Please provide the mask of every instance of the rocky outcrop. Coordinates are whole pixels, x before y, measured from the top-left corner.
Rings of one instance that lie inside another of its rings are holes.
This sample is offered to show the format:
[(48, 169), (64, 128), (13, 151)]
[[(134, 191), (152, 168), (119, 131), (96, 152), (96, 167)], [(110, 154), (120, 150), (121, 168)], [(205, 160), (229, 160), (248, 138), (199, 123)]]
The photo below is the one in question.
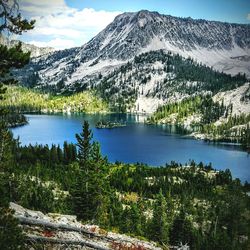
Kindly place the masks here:
[(93, 249), (106, 250), (113, 249), (144, 250), (148, 249), (159, 250), (162, 248), (157, 247), (156, 243), (144, 241), (124, 235), (106, 231), (95, 225), (91, 225), (83, 224), (76, 219), (77, 216), (48, 213), (50, 214), (43, 214), (43, 212), (26, 209), (14, 203), (10, 203), (10, 206), (15, 212), (14, 216), (18, 219), (26, 236), (26, 240), (31, 249), (35, 244), (42, 245), (46, 249)]

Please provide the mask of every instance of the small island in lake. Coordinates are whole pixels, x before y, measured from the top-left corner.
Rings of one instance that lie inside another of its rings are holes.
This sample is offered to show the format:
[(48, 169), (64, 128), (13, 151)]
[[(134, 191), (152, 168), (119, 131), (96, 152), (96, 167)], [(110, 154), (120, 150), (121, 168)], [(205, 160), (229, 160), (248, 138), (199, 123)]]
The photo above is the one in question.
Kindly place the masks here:
[(115, 122), (100, 120), (102, 121), (98, 121), (96, 124), (96, 128), (100, 129), (105, 128), (109, 128), (109, 129), (121, 127), (125, 127), (127, 125), (124, 123), (119, 122)]

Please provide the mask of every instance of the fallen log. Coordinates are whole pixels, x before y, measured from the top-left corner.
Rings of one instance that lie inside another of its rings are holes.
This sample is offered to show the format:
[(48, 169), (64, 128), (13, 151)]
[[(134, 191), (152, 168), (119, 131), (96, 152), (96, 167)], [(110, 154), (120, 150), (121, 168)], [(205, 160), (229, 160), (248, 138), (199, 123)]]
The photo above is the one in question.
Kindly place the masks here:
[(56, 244), (73, 245), (77, 245), (84, 246), (99, 250), (108, 250), (112, 249), (110, 248), (103, 247), (95, 243), (84, 240), (67, 240), (61, 239), (51, 238), (40, 236), (28, 234), (26, 236), (26, 241), (34, 242), (35, 241), (36, 243), (51, 244)]
[(96, 234), (85, 229), (84, 228), (76, 227), (64, 224), (58, 223), (54, 223), (42, 220), (30, 218), (22, 216), (14, 216), (19, 220), (20, 224), (29, 225), (41, 226), (47, 228), (49, 228), (57, 230), (73, 231), (86, 234), (90, 236), (96, 237)]
[[(38, 226), (50, 229), (57, 230), (68, 231), (72, 231), (80, 233), (84, 235), (86, 237), (94, 239), (93, 238), (113, 243), (114, 242), (118, 242), (121, 240), (111, 237), (107, 236), (103, 236), (87, 230), (83, 228), (64, 224), (60, 223), (54, 223), (47, 221), (44, 220), (31, 218), (23, 216), (16, 216), (18, 215), (14, 216), (19, 220), (20, 224), (25, 225), (34, 226)], [(131, 241), (126, 239), (122, 239), (122, 242), (131, 244)], [(136, 242), (140, 244), (140, 240), (133, 239), (135, 240), (133, 241), (138, 241), (139, 242)], [(45, 239), (47, 238), (46, 236)], [(132, 243), (135, 244), (134, 242)]]

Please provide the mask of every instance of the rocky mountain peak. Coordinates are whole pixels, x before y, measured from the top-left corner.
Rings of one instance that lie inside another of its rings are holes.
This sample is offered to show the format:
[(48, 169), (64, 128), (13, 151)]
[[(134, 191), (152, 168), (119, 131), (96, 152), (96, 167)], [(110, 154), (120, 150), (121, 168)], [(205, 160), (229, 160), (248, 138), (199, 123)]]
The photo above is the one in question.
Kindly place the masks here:
[[(250, 24), (235, 24), (203, 20), (198, 20), (190, 18), (181, 18), (168, 15), (164, 15), (146, 10), (142, 10), (138, 12), (127, 12), (119, 15), (103, 30), (88, 42), (79, 48), (74, 48), (62, 51), (58, 51), (40, 58), (34, 61), (26, 68), (29, 72), (36, 71), (40, 77), (39, 84), (48, 83), (52, 85), (62, 81), (68, 86), (72, 86), (77, 83), (89, 86), (91, 81), (98, 83), (98, 78), (100, 74), (104, 76), (108, 74), (118, 67), (134, 59), (134, 57), (146, 52), (159, 50), (170, 51), (171, 53), (178, 54), (186, 58), (190, 57), (217, 70), (235, 75), (240, 72), (245, 73), (250, 76), (249, 60), (250, 56)], [(246, 60), (239, 60), (239, 58), (246, 58)]]

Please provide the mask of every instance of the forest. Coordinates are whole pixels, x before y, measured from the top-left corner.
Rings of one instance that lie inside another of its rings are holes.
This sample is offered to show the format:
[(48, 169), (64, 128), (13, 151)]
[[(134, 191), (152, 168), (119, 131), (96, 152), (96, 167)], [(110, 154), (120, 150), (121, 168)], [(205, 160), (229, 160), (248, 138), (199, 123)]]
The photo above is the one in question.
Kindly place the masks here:
[[(156, 168), (141, 164), (125, 164), (120, 162), (110, 163), (107, 158), (102, 156), (99, 143), (92, 140), (92, 133), (87, 122), (85, 122), (81, 133), (76, 135), (77, 144), (64, 143), (63, 147), (56, 145), (49, 146), (37, 145), (21, 146), (8, 132), (8, 143), (5, 149), (5, 157), (1, 162), (0, 184), (1, 194), (1, 204), (8, 204), (11, 200), (27, 208), (38, 210), (46, 213), (51, 212), (77, 215), (78, 219), (86, 223), (92, 223), (100, 225), (103, 229), (127, 234), (158, 242), (160, 246), (177, 245), (181, 242), (186, 243), (193, 249), (246, 249), (248, 242), (240, 242), (240, 236), (249, 236), (250, 200), (246, 193), (249, 189), (248, 182), (244, 185), (237, 179), (233, 179), (229, 170), (217, 171), (210, 166), (191, 161), (184, 166), (175, 162)], [(5, 222), (1, 216), (0, 225)]]
[[(147, 119), (147, 123), (169, 123), (184, 126), (186, 120), (191, 117), (192, 118), (197, 117), (197, 119), (193, 119), (187, 129), (188, 133), (195, 132), (206, 134), (208, 140), (234, 142), (241, 143), (244, 148), (248, 150), (250, 146), (250, 128), (249, 130), (250, 115), (244, 114), (236, 115), (232, 115), (233, 104), (226, 106), (222, 103), (214, 102), (211, 95), (203, 96), (198, 95), (198, 96), (187, 98), (179, 102), (171, 103), (162, 106), (157, 109), (156, 112)], [(216, 121), (220, 120), (222, 117), (224, 121), (220, 124), (216, 124)]]
[[(225, 114), (226, 119), (231, 113), (232, 105), (227, 107), (222, 103), (220, 104), (214, 101), (210, 95), (204, 96), (197, 95), (197, 96), (184, 99), (180, 102), (178, 102), (167, 104), (158, 108), (152, 116), (148, 118), (148, 122), (154, 123), (159, 121), (164, 118), (176, 113), (177, 115), (176, 119), (176, 123), (181, 122), (183, 118), (196, 114), (196, 113), (201, 114), (201, 118), (200, 123), (205, 124), (211, 123), (216, 121)], [(194, 125), (199, 125), (198, 123)]]
[(108, 112), (108, 105), (93, 91), (85, 91), (68, 96), (66, 95), (56, 95), (52, 93), (46, 93), (35, 89), (31, 89), (15, 85), (6, 86), (5, 98), (1, 102), (1, 107), (9, 109), (13, 113), (30, 113), (34, 112), (41, 113), (64, 113), (70, 112), (74, 113), (81, 112), (91, 113), (100, 112)]
[[(96, 86), (97, 91), (103, 99), (110, 103), (113, 111), (119, 112), (123, 112), (131, 110), (137, 98), (141, 96), (154, 97), (165, 100), (178, 101), (180, 97), (185, 98), (195, 95), (200, 95), (215, 94), (219, 92), (234, 89), (245, 84), (247, 80), (245, 74), (239, 74), (233, 76), (217, 71), (190, 58), (186, 58), (168, 51), (158, 50), (144, 53), (137, 56), (132, 60), (105, 76), (100, 76), (100, 83)], [(151, 84), (151, 89), (146, 88), (147, 84)]]

